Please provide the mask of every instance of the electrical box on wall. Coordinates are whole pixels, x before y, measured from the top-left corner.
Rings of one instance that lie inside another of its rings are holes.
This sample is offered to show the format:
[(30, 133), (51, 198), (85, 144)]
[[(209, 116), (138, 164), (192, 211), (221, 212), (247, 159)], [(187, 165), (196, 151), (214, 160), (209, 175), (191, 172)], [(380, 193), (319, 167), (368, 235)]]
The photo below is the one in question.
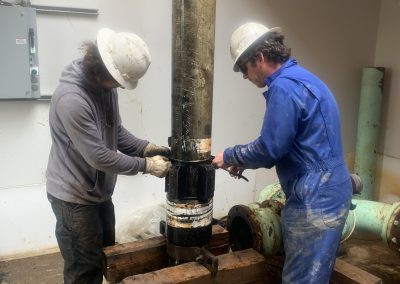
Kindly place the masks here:
[(14, 6), (4, 6), (0, 5), (0, 95), (0, 99), (33, 99), (40, 98), (39, 72), (38, 59), (37, 38), (36, 11), (32, 8), (13, 5)]

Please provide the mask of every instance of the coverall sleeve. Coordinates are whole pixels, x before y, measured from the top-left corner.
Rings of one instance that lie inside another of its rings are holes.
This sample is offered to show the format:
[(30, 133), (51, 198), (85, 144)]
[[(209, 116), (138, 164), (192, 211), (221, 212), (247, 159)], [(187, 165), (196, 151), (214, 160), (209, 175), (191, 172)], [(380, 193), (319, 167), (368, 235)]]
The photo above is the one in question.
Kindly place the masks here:
[(118, 174), (133, 175), (145, 170), (145, 160), (142, 158), (130, 157), (121, 153), (112, 150), (106, 147), (101, 134), (98, 130), (96, 125), (94, 116), (89, 105), (82, 97), (77, 94), (66, 94), (58, 102), (56, 108), (56, 112), (69, 138), (75, 147), (90, 166), (99, 170)]
[(267, 101), (267, 106), (260, 136), (255, 140), (245, 145), (238, 145), (228, 148), (224, 152), (224, 162), (228, 165), (238, 165), (244, 168), (254, 169), (263, 167), (270, 168), (274, 166), (276, 162), (286, 155), (289, 151), (294, 141), (298, 127), (298, 123), (301, 115), (301, 110), (286, 89), (275, 86), (268, 91), (269, 95)]
[(143, 155), (144, 149), (149, 143), (149, 141), (140, 139), (136, 137), (132, 134), (122, 125), (120, 115), (118, 118), (118, 150), (123, 153), (127, 155), (132, 157), (137, 156), (142, 157)]

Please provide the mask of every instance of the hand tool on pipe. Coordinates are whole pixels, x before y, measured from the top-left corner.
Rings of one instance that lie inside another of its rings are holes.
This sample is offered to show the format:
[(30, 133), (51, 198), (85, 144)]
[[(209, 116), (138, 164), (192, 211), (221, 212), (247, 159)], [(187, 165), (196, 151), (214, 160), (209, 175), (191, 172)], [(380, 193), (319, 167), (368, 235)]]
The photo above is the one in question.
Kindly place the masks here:
[[(249, 182), (248, 178), (247, 178), (241, 174), (236, 173), (229, 170), (229, 168), (220, 168), (218, 169), (222, 169), (226, 171), (232, 176), (237, 177), (239, 179), (243, 179), (248, 182)], [(211, 161), (216, 157), (212, 155), (211, 154), (210, 159)]]

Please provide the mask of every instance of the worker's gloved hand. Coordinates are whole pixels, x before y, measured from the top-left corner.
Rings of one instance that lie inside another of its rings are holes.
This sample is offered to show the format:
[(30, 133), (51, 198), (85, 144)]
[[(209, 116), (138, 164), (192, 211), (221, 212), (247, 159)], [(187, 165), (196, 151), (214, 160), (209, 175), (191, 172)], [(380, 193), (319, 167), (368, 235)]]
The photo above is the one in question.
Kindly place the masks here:
[(143, 157), (152, 157), (158, 155), (164, 156), (166, 157), (170, 157), (171, 153), (171, 151), (169, 148), (162, 146), (158, 146), (154, 144), (150, 143), (145, 147), (143, 154)]
[(146, 172), (144, 172), (158, 177), (161, 178), (165, 177), (168, 173), (169, 170), (171, 166), (171, 162), (166, 158), (158, 155), (157, 156), (151, 157), (146, 157)]

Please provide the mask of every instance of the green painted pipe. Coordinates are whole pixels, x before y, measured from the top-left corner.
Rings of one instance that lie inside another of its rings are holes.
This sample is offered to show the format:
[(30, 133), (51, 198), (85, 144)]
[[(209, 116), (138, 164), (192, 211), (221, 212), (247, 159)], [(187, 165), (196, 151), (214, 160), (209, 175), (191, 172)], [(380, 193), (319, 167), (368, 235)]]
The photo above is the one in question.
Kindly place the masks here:
[[(392, 206), (389, 204), (365, 200), (358, 200), (356, 199), (351, 202), (357, 207), (353, 210), (351, 210), (354, 216), (348, 220), (349, 225), (350, 223), (349, 230), (352, 226), (352, 224), (356, 223), (354, 230), (371, 233), (377, 235), (381, 235), (382, 239), (386, 239), (386, 228), (387, 223), (385, 222), (386, 218), (391, 210)], [(342, 232), (347, 235), (346, 231)]]
[[(400, 202), (389, 204), (367, 200), (353, 199), (352, 202), (353, 208), (349, 213), (342, 235), (342, 241), (348, 239), (353, 232), (365, 232), (380, 236), (383, 242), (392, 249), (397, 250), (400, 248)], [(260, 192), (258, 202), (260, 204), (264, 204), (266, 203), (273, 204), (277, 202), (284, 206), (285, 202), (285, 196), (281, 188), (280, 183), (276, 183), (268, 186)], [(272, 200), (276, 202), (271, 202)]]
[(384, 72), (384, 68), (378, 67), (369, 67), (363, 69), (361, 86), (357, 133), (355, 161), (355, 173), (360, 177), (364, 184), (364, 188), (360, 195), (356, 195), (357, 198), (372, 200), (373, 198), (375, 170), (376, 155), (379, 131), (381, 112)]
[(389, 204), (366, 200), (353, 199), (351, 203), (355, 206), (355, 210), (350, 210), (342, 235), (342, 239), (347, 239), (354, 231), (359, 232), (365, 232), (380, 236), (384, 244), (394, 250), (400, 250), (400, 202)]
[[(279, 254), (283, 252), (283, 244), (282, 240), (280, 212), (285, 203), (285, 196), (279, 183), (275, 183), (268, 186), (260, 192), (258, 202), (247, 205), (249, 206), (239, 205), (232, 207), (228, 214), (227, 226), (230, 233), (230, 241), (234, 243), (232, 250), (244, 249), (252, 247), (266, 256)], [(366, 200), (352, 199), (354, 209), (350, 210), (349, 214), (344, 227), (342, 235), (342, 242), (348, 239), (353, 232), (366, 232), (380, 236), (385, 245), (391, 249), (400, 252), (400, 202), (392, 204), (388, 204)]]
[(255, 217), (258, 221), (262, 232), (262, 243), (264, 255), (274, 255), (283, 253), (283, 242), (281, 230), (281, 225), (280, 216), (274, 209), (267, 207), (263, 207), (258, 204), (253, 203), (248, 206), (254, 213)]

